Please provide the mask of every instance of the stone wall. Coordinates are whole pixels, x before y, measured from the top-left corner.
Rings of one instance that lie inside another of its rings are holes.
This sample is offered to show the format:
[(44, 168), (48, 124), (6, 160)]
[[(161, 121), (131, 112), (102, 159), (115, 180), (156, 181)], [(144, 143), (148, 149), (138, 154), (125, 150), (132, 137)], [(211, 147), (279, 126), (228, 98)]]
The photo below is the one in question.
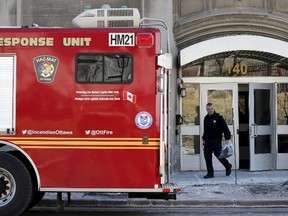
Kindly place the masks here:
[(0, 26), (13, 26), (17, 25), (17, 9), (16, 4), (17, 4), (16, 0), (4, 1), (6, 0), (1, 0), (0, 3)]
[(134, 0), (136, 1), (128, 0), (115, 1), (111, 0), (60, 0), (62, 1), (56, 0), (23, 0), (23, 25), (29, 25), (33, 23), (36, 23), (41, 26), (46, 27), (72, 27), (72, 19), (82, 12), (86, 7), (95, 8), (101, 8), (101, 6), (105, 4), (109, 4), (113, 8), (118, 8), (125, 5), (131, 8), (141, 8), (141, 0)]
[(243, 34), (251, 34), (277, 38), (284, 41), (288, 36), (288, 1), (284, 0), (201, 0), (195, 0), (191, 1), (187, 0), (174, 0), (174, 34), (176, 42), (178, 48), (182, 49), (192, 44), (211, 38), (228, 35)]
[(288, 13), (288, 4), (287, 0), (192, 0), (194, 1), (188, 0), (174, 0), (174, 1), (178, 7), (174, 7), (174, 10), (177, 15), (177, 19), (182, 18), (186, 16), (194, 15), (205, 12), (210, 12), (214, 10), (233, 9), (237, 8), (242, 10), (245, 9), (253, 9), (257, 10), (258, 9), (266, 11), (273, 12)]

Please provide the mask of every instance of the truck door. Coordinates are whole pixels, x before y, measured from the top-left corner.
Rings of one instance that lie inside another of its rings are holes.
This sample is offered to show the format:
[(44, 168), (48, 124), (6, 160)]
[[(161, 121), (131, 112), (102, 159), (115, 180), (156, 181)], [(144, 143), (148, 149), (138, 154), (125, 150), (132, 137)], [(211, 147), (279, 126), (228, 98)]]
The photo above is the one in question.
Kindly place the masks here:
[(15, 64), (16, 66), (15, 61), (16, 57), (14, 56), (0, 56), (0, 134), (10, 134), (14, 132), (15, 126)]
[(170, 113), (171, 109), (170, 100), (171, 102), (170, 95), (170, 84), (171, 86), (170, 80), (172, 65), (172, 57), (170, 53), (166, 53), (158, 56), (158, 64), (161, 68), (160, 69), (160, 75), (158, 78), (158, 91), (161, 95), (160, 103), (161, 105), (161, 118), (160, 151), (160, 168), (161, 184), (163, 184), (170, 181), (170, 159), (171, 161), (170, 154)]

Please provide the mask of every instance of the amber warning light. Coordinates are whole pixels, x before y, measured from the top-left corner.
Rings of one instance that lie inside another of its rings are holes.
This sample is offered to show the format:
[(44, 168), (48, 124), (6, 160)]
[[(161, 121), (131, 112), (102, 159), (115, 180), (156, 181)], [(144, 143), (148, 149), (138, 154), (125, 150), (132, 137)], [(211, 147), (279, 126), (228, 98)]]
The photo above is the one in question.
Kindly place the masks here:
[(143, 48), (148, 48), (153, 46), (154, 44), (154, 36), (150, 33), (139, 33), (136, 37), (136, 43), (138, 47)]

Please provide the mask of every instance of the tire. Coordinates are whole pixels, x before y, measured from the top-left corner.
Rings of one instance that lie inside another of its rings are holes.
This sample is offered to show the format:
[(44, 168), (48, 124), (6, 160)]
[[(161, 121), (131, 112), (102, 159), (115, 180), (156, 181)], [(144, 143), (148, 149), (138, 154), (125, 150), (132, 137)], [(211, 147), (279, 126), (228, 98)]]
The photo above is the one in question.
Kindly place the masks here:
[(30, 203), (32, 198), (33, 190), (31, 177), (27, 169), (23, 163), (19, 159), (14, 156), (4, 152), (0, 152), (0, 208), (1, 216), (19, 216), (22, 212), (26, 210)]

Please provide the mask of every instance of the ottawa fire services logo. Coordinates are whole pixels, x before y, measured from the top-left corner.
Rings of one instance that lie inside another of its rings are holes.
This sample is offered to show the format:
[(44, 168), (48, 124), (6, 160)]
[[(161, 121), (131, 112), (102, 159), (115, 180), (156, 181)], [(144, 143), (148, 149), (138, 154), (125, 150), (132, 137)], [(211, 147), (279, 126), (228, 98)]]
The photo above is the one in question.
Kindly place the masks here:
[(44, 55), (42, 56), (35, 57), (33, 61), (36, 74), (38, 81), (44, 83), (49, 83), (53, 82), (57, 69), (59, 62), (58, 58), (57, 58), (53, 56)]
[(152, 125), (153, 121), (153, 119), (150, 113), (143, 111), (144, 112), (140, 112), (136, 115), (135, 120), (135, 124), (141, 129), (147, 129)]

